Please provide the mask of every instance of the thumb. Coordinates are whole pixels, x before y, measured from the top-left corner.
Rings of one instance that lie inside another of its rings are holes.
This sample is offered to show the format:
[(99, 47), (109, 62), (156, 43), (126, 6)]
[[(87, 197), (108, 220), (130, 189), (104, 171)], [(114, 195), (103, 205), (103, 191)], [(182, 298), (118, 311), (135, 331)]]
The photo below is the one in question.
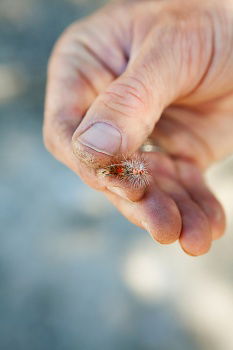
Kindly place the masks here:
[[(159, 119), (165, 107), (175, 100), (191, 92), (198, 84), (204, 72), (205, 62), (199, 62), (198, 54), (200, 50), (201, 41), (194, 35), (190, 36), (183, 27), (180, 31), (172, 26), (163, 25), (155, 29), (147, 37), (137, 54), (132, 53), (131, 58), (125, 72), (108, 86), (107, 90), (99, 95), (86, 114), (73, 136), (73, 146), (76, 154), (81, 157), (86, 152), (99, 160), (118, 154), (133, 153), (140, 147), (153, 130), (155, 124)], [(205, 49), (205, 56), (207, 56), (208, 48)], [(206, 59), (206, 66), (209, 60)], [(189, 64), (192, 59), (192, 65)]]

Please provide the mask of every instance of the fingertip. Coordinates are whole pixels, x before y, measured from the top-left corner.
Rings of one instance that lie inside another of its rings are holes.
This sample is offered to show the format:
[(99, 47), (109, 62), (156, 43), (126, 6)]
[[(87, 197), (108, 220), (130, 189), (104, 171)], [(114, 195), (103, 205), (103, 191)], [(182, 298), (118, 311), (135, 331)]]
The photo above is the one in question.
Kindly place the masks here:
[(144, 197), (140, 203), (142, 207), (142, 211), (141, 220), (145, 228), (150, 234), (153, 239), (161, 244), (170, 244), (175, 242), (179, 237), (181, 232), (182, 224), (181, 217), (178, 209), (176, 205), (173, 200), (166, 196), (162, 193), (158, 191), (154, 191), (153, 195), (149, 194)]
[(206, 184), (204, 179), (198, 168), (193, 164), (188, 162), (176, 160), (176, 165), (179, 172), (180, 179), (194, 202), (198, 205), (208, 219), (210, 227), (212, 234), (212, 239), (217, 239), (221, 237), (224, 233), (226, 225), (226, 220), (225, 213), (221, 204)]
[(150, 174), (144, 161), (137, 153), (130, 156), (122, 155), (110, 156), (97, 151), (76, 141), (76, 138), (73, 138), (73, 151), (78, 161), (80, 161), (80, 165), (85, 165), (87, 172), (89, 170), (95, 173), (95, 175), (102, 187), (124, 199), (134, 202), (141, 200), (150, 184)]
[(141, 200), (137, 202), (130, 202), (110, 192), (106, 192), (107, 196), (127, 218), (133, 223), (140, 227), (144, 228), (151, 236), (155, 241), (161, 244), (170, 244), (176, 241), (180, 236), (182, 224), (179, 211), (175, 203), (168, 197), (158, 190), (153, 189), (153, 191), (147, 192)]
[(212, 241), (212, 236), (208, 220), (199, 208), (190, 207), (187, 214), (183, 212), (182, 218), (183, 220), (183, 227), (182, 232), (180, 236), (180, 244), (183, 250), (188, 254), (192, 256), (199, 256), (207, 253), (210, 249)]
[(203, 248), (203, 247), (198, 248), (198, 249), (194, 247), (190, 247), (185, 244), (182, 244), (180, 241), (180, 245), (183, 251), (188, 255), (192, 257), (198, 257), (204, 255), (208, 253), (211, 247), (211, 245), (207, 247)]
[(212, 233), (212, 240), (216, 240), (223, 236), (225, 232), (226, 226), (226, 216), (222, 206), (218, 201), (217, 199), (213, 197), (211, 202), (207, 203), (203, 203), (203, 210), (205, 213), (209, 221)]
[(211, 247), (211, 239), (207, 240), (206, 238), (204, 239), (197, 238), (195, 242), (194, 242), (189, 238), (181, 237), (180, 239), (180, 243), (181, 247), (185, 253), (191, 256), (195, 257), (203, 255), (209, 252), (209, 251)]

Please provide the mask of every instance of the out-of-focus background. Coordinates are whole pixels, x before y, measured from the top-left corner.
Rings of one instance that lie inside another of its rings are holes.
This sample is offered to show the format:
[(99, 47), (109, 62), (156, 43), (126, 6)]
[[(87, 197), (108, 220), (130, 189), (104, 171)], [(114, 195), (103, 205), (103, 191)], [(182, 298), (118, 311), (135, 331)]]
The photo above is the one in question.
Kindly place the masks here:
[(227, 161), (211, 170), (208, 175), (208, 181), (222, 201), (228, 215), (228, 230), (226, 236), (214, 244), (210, 253), (204, 257), (192, 258), (185, 255), (177, 245), (163, 246), (154, 243), (146, 233), (127, 222), (107, 201), (102, 195), (82, 184), (78, 177), (55, 160), (47, 153), (42, 144), (41, 130), (47, 61), (54, 41), (68, 24), (92, 11), (105, 1), (72, 0), (0, 0), (0, 221), (0, 350), (187, 350), (233, 350), (233, 161)]

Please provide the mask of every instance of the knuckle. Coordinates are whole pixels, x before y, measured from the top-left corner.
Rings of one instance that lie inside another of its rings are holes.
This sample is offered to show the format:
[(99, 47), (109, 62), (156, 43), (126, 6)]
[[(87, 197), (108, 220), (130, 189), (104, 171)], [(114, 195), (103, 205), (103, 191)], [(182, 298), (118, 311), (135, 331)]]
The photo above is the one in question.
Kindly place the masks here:
[(127, 79), (127, 81), (122, 81), (116, 82), (110, 87), (108, 89), (104, 94), (103, 99), (105, 104), (112, 108), (116, 108), (119, 112), (121, 111), (130, 116), (136, 113), (144, 112), (148, 109), (147, 98), (145, 91), (141, 87), (139, 82), (137, 82), (132, 79)]
[(75, 45), (76, 47), (77, 41), (77, 37), (82, 33), (85, 22), (84, 20), (81, 21), (75, 22), (69, 25), (63, 32), (57, 40), (54, 45), (52, 51), (52, 53), (48, 61), (48, 72), (49, 72), (56, 69), (55, 65), (56, 66), (62, 65), (64, 60), (66, 62), (68, 58), (74, 56), (71, 54), (74, 50)]

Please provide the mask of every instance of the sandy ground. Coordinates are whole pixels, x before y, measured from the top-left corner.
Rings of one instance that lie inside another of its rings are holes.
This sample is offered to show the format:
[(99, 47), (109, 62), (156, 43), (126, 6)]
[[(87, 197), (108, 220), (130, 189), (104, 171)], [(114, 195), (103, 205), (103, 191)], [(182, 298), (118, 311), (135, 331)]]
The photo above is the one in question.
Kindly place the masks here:
[(168, 247), (155, 244), (146, 233), (127, 222), (107, 201), (102, 195), (82, 184), (78, 178), (49, 155), (42, 146), (41, 131), (46, 65), (53, 42), (62, 30), (73, 20), (86, 14), (101, 3), (87, 1), (1, 0), (0, 9), (0, 201), (0, 349), (5, 350), (169, 350), (233, 350), (233, 260), (232, 256), (233, 236), (233, 161), (229, 160), (211, 170), (208, 174), (208, 181), (222, 201), (228, 216), (228, 230), (224, 238), (214, 244), (210, 254), (197, 259), (184, 255), (176, 244)]

